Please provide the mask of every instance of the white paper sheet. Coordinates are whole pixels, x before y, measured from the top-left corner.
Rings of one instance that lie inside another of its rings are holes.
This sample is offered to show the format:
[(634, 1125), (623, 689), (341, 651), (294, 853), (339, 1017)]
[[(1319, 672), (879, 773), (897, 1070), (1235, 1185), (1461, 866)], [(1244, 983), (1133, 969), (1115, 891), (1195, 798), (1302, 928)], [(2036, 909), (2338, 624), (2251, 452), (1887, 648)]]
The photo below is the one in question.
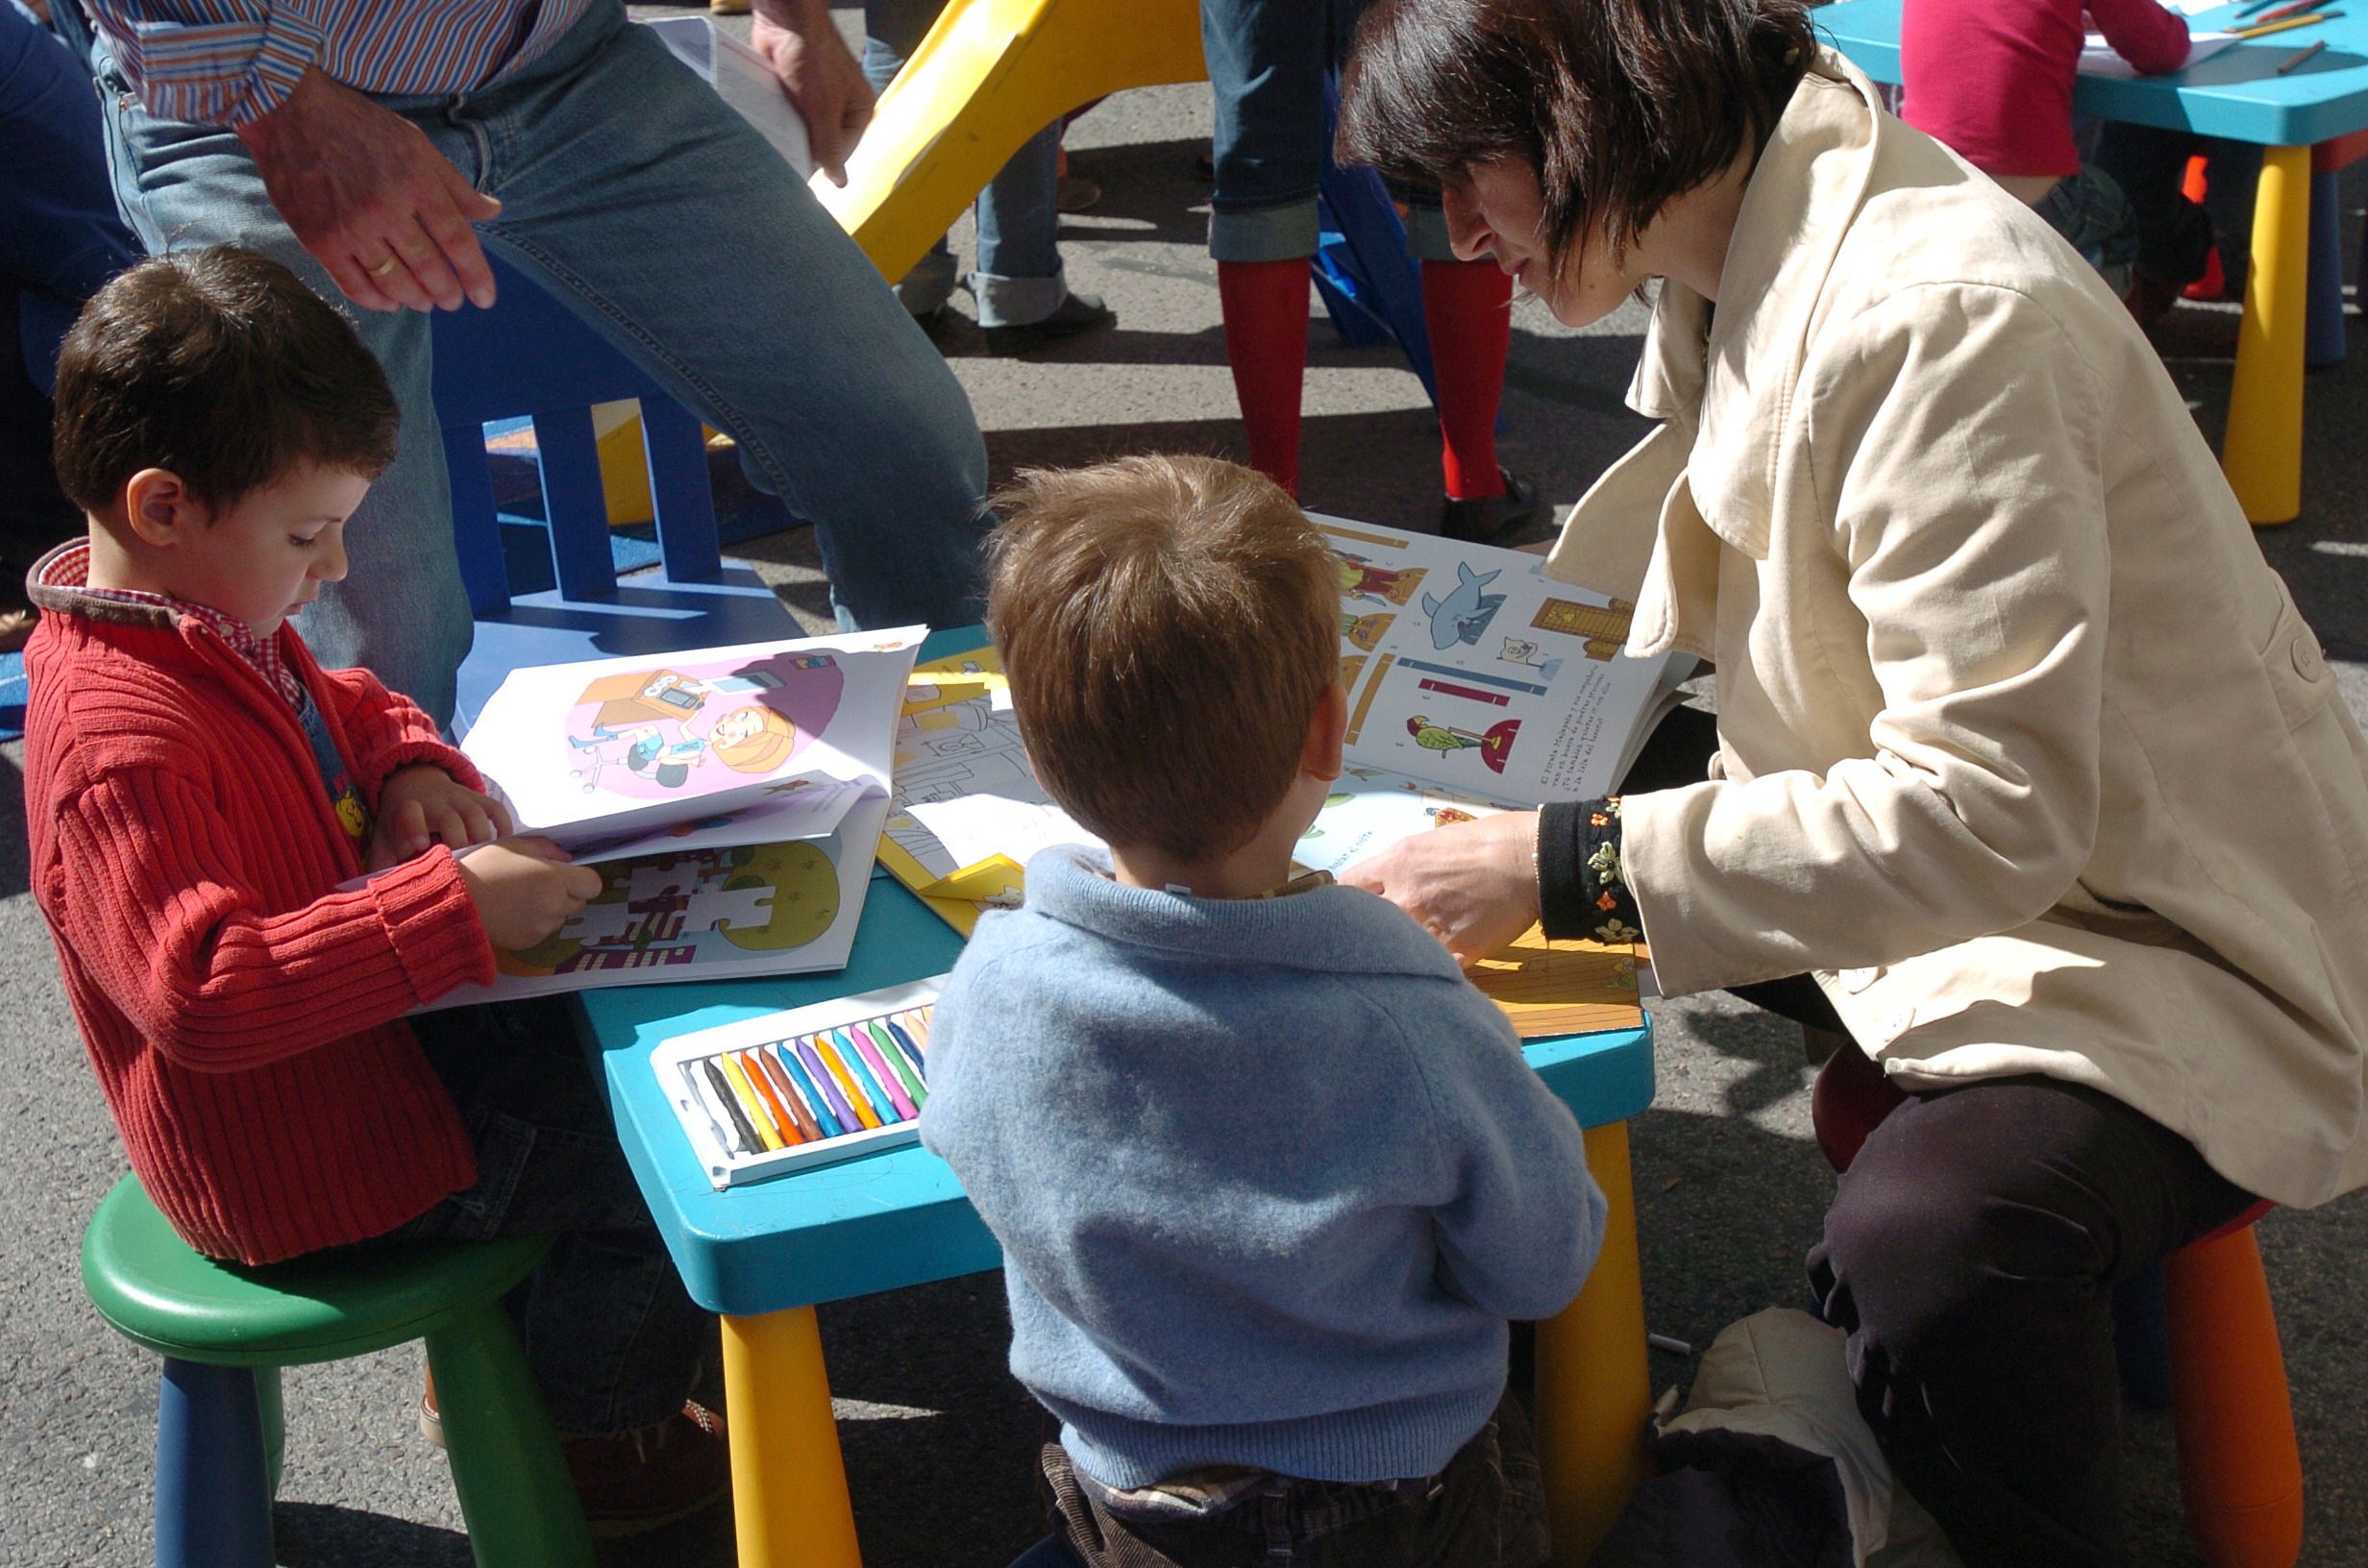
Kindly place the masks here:
[[(2077, 68), (2080, 74), (2119, 79), (2134, 79), (2140, 74), (2134, 65), (2115, 52), (2101, 33), (2086, 34)], [(2189, 55), (2182, 69), (2189, 68), (2209, 59), (2241, 41), (2234, 34), (2226, 32), (2206, 32), (2192, 35)], [(2197, 9), (2215, 9), (2208, 5)]]

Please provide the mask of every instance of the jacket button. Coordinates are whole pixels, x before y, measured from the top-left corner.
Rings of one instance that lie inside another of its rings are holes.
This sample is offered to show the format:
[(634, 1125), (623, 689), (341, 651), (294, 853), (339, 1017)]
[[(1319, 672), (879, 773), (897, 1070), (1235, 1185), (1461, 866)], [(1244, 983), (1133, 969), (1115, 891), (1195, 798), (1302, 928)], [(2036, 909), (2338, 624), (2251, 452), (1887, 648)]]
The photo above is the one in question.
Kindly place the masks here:
[(1907, 1032), (1915, 1023), (1916, 1010), (1912, 1004), (1905, 1004), (1887, 1014), (1879, 1026), (1879, 1032), (1887, 1042)]
[(1846, 992), (1854, 994), (1862, 991), (1874, 982), (1880, 971), (1875, 968), (1843, 968), (1838, 972), (1838, 979)]
[(2291, 658), (2296, 673), (2306, 680), (2316, 680), (2324, 671), (2324, 663), (2314, 640), (2306, 634), (2295, 639), (2291, 647)]

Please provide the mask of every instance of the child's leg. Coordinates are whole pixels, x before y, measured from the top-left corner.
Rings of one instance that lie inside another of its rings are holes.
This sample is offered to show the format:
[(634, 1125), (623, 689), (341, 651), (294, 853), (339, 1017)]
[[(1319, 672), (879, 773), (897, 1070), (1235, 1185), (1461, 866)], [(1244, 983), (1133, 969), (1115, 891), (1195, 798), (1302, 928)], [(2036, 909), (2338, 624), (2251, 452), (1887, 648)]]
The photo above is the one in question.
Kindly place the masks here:
[(567, 1437), (611, 1435), (654, 1427), (676, 1414), (714, 1363), (718, 1345), (716, 1320), (689, 1299), (649, 1214), (561, 1007), (547, 1001), (455, 1010), (415, 1020), (424, 1048), (455, 1095), (478, 1152), (478, 1184), (449, 1197), (397, 1233), (400, 1237), (482, 1239), (504, 1235), (553, 1234), (557, 1237), (548, 1258), (507, 1301), (555, 1430)]
[(1305, 257), (1294, 259), (1247, 261), (1218, 260), (1223, 340), (1248, 440), (1250, 464), (1295, 497), (1297, 492), (1302, 387), (1310, 313), (1311, 261)]
[(1443, 446), (1443, 477), (1445, 494), (1451, 499), (1475, 500), (1504, 495), (1506, 480), (1498, 466), (1494, 437), (1510, 338), (1512, 280), (1492, 260), (1425, 259), (1420, 268), (1425, 321), (1432, 348)]

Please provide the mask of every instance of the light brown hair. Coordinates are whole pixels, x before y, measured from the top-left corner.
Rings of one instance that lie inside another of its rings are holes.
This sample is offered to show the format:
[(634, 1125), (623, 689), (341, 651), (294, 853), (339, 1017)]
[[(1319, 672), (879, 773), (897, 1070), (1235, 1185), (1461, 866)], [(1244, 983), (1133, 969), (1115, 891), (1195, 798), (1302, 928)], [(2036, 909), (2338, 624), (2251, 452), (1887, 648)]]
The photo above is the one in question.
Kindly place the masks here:
[(1455, 186), (1478, 164), (1517, 159), (1540, 180), (1546, 261), (1557, 274), (1591, 232), (1600, 232), (1616, 262), (1670, 200), (1708, 184), (1746, 153), (1763, 146), (1816, 49), (1808, 12), (1798, 0), (1383, 0), (1360, 20), (1343, 82), (1335, 155), (1342, 163), (1365, 163), (1400, 182)]
[(1281, 488), (1255, 471), (1209, 457), (1146, 455), (1073, 470), (1026, 472), (993, 503), (1008, 519), (992, 538), (987, 618), (1009, 680), (1014, 708), (1038, 781), (1080, 823), (1117, 846), (1149, 845), (1185, 861), (1204, 861), (1239, 848), (1267, 821), (1296, 777), (1312, 715), (1338, 674), (1339, 572), (1321, 534)]
[(62, 343), (58, 365), (53, 457), (62, 492), (86, 512), (103, 513), (117, 502), (127, 480), (145, 468), (169, 469), (200, 502), (217, 513), (308, 462), (375, 478), (394, 457), (399, 413), (385, 376), (342, 315), (274, 259), (232, 246), (217, 246), (143, 260), (111, 280), (86, 305)]

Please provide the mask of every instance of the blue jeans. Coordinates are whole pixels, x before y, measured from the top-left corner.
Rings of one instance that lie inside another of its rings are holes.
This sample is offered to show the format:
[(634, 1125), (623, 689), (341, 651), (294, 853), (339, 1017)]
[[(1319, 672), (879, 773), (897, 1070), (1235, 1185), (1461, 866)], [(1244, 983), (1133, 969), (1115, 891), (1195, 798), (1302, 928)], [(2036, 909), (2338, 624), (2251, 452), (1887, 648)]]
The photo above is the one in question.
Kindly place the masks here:
[[(1060, 130), (1056, 124), (1025, 142), (976, 199), (977, 268), (965, 281), (975, 298), (981, 326), (1027, 326), (1050, 316), (1067, 298), (1068, 288), (1057, 242), (1057, 174)], [(947, 0), (866, 0), (863, 72), (875, 90), (885, 90), (944, 9)], [(899, 284), (899, 294), (911, 314), (927, 314), (945, 304), (957, 284), (957, 264), (943, 237)]]
[[(614, 5), (602, 5), (543, 56), (477, 93), (428, 98), (382, 97), (505, 210), (479, 233), (709, 423), (734, 435), (758, 480), (812, 524), (842, 625), (964, 625), (977, 620), (984, 446), (959, 383), (860, 252), (759, 135)], [(386, 371), (404, 413), (398, 453), (346, 530), (351, 575), (304, 615), (301, 628), (327, 664), (360, 663), (446, 721), (473, 628), (451, 540), (449, 487), (431, 389), (431, 328), (424, 314), (358, 312), (357, 329)], [(94, 59), (107, 105), (118, 203), (150, 251), (232, 241), (276, 257), (330, 300), (342, 296), (273, 209), (252, 159), (230, 131), (150, 117), (125, 89), (102, 42)]]
[(2033, 209), (2081, 254), (2116, 293), (2126, 293), (2131, 283), (2131, 269), (2140, 251), (2136, 214), (2116, 181), (2094, 166), (2084, 166), (2076, 174), (2062, 179)]
[[(1324, 79), (1341, 65), (1366, 0), (1200, 0), (1204, 54), (1215, 101), (1214, 173), (1209, 249), (1215, 260), (1249, 262), (1295, 259), (1316, 254), (1319, 237), (1317, 188), (1328, 156)], [(1392, 189), (1407, 206), (1408, 250), (1420, 260), (1453, 260), (1436, 193)]]
[(564, 1436), (605, 1436), (646, 1428), (669, 1418), (694, 1394), (712, 1398), (719, 1366), (716, 1320), (687, 1296), (619, 1145), (604, 1098), (593, 1083), (563, 1002), (547, 999), (454, 1009), (413, 1020), (422, 1047), (455, 1099), (475, 1146), (479, 1174), (475, 1186), (446, 1198), (381, 1241), (435, 1238), (475, 1241), (518, 1235), (551, 1234), (554, 1245), (536, 1269), (505, 1300), (555, 1430)]

